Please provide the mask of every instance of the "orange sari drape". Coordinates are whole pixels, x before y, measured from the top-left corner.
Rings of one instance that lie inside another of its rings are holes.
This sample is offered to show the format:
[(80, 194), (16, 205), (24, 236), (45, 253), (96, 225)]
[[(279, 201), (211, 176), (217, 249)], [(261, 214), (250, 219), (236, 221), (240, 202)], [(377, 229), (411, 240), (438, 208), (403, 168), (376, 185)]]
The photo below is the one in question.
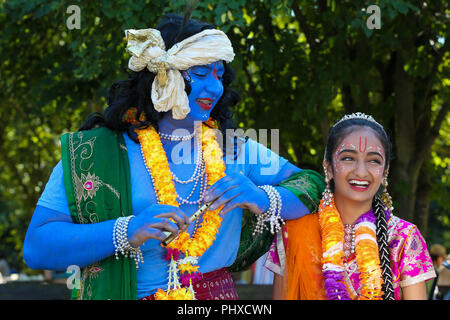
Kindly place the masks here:
[(321, 259), (322, 255), (322, 247), (318, 213), (310, 214), (296, 220), (290, 220), (286, 222), (288, 237), (286, 249), (286, 263), (283, 280), (283, 299), (288, 300), (326, 300), (326, 296), (323, 284), (322, 267)]

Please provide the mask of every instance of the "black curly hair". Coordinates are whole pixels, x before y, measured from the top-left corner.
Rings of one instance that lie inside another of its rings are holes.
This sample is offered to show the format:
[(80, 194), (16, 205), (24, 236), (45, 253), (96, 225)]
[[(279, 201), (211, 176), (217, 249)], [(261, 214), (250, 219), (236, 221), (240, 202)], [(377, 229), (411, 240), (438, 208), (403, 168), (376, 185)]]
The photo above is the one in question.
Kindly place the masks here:
[[(158, 131), (158, 121), (162, 119), (165, 113), (156, 111), (151, 100), (151, 86), (156, 75), (146, 68), (138, 72), (127, 70), (129, 76), (128, 79), (115, 82), (110, 88), (107, 102), (108, 106), (105, 110), (103, 114), (97, 112), (90, 114), (79, 130), (88, 130), (96, 127), (103, 126), (115, 131), (123, 132), (127, 132), (130, 138), (138, 144), (137, 138), (131, 132), (136, 128), (144, 128), (150, 125), (154, 126)], [(233, 115), (232, 108), (239, 102), (239, 96), (237, 92), (230, 87), (230, 85), (234, 78), (234, 70), (223, 60), (225, 70), (222, 78), (223, 88), (223, 92), (222, 96), (213, 109), (210, 115), (212, 119), (216, 120), (223, 137), (223, 145), (225, 148), (226, 129), (237, 129), (232, 119)], [(160, 31), (168, 51), (174, 44), (202, 31), (208, 29), (215, 29), (214, 25), (196, 20), (189, 19), (183, 28), (183, 16), (174, 14), (168, 14), (156, 28)], [(137, 108), (136, 119), (144, 112), (146, 117), (145, 121), (140, 121), (136, 124), (132, 124), (124, 120), (124, 116), (130, 108)], [(185, 79), (185, 91), (189, 94), (191, 90), (190, 84)]]

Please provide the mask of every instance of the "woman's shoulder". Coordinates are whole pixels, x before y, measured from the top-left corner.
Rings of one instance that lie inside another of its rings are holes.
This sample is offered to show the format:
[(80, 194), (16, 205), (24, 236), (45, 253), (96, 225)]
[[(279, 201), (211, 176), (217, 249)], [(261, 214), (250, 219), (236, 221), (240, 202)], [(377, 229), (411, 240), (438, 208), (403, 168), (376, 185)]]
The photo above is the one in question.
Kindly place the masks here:
[(392, 232), (396, 232), (409, 233), (415, 229), (417, 229), (417, 226), (411, 222), (410, 222), (392, 214), (391, 214), (387, 222), (388, 226), (388, 230)]
[(390, 245), (391, 250), (398, 250), (400, 255), (404, 250), (420, 248), (427, 248), (425, 240), (418, 227), (413, 223), (403, 219), (396, 216), (391, 216), (388, 222), (388, 241)]
[(426, 281), (436, 276), (435, 275), (431, 258), (429, 254), (426, 242), (419, 229), (415, 224), (393, 215), (388, 221), (390, 257), (392, 263), (397, 266), (399, 274), (396, 275), (400, 280), (399, 285), (403, 287), (412, 285), (420, 281)]

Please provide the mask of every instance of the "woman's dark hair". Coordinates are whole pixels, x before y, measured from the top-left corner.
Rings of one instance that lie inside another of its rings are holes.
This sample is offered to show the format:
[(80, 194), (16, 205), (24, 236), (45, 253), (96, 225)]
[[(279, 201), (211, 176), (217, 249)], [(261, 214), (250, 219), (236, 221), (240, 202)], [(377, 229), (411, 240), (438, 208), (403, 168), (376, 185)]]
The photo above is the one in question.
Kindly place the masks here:
[[(326, 149), (325, 158), (329, 164), (333, 164), (333, 154), (337, 147), (347, 135), (361, 128), (368, 127), (372, 129), (380, 141), (384, 149), (386, 159), (384, 171), (388, 169), (392, 153), (392, 145), (388, 136), (383, 128), (379, 125), (371, 121), (363, 119), (349, 119), (341, 122), (331, 128), (328, 137)], [(394, 300), (394, 294), (392, 280), (392, 275), (390, 265), (388, 239), (388, 228), (386, 220), (386, 209), (380, 195), (379, 189), (372, 202), (372, 209), (376, 217), (376, 233), (381, 267), (383, 279), (383, 300)], [(334, 192), (334, 181), (330, 180), (330, 187)]]
[[(130, 133), (136, 128), (142, 128), (152, 125), (158, 131), (158, 121), (163, 118), (164, 113), (155, 110), (151, 99), (151, 86), (156, 75), (146, 68), (139, 72), (135, 72), (128, 70), (129, 79), (115, 82), (110, 88), (107, 102), (108, 106), (105, 110), (103, 114), (97, 112), (90, 115), (80, 129), (80, 131), (94, 128), (100, 126), (104, 126), (112, 130), (122, 132), (126, 131), (133, 141), (138, 142), (136, 138)], [(239, 96), (236, 91), (229, 87), (234, 78), (234, 73), (231, 67), (224, 60), (223, 64), (225, 69), (222, 80), (223, 86), (223, 92), (222, 96), (213, 109), (210, 115), (212, 119), (216, 120), (224, 138), (226, 137), (226, 129), (237, 129), (232, 120), (233, 113), (232, 108), (239, 102)], [(174, 44), (202, 31), (208, 29), (215, 29), (214, 25), (192, 19), (188, 20), (183, 29), (183, 16), (173, 14), (169, 14), (156, 28), (160, 31), (167, 50), (171, 48)], [(144, 111), (146, 119), (135, 124), (132, 124), (124, 120), (124, 116), (130, 108), (137, 108), (136, 118), (138, 119)], [(191, 90), (190, 84), (185, 79), (185, 91), (189, 94)], [(224, 140), (223, 146), (226, 145)]]

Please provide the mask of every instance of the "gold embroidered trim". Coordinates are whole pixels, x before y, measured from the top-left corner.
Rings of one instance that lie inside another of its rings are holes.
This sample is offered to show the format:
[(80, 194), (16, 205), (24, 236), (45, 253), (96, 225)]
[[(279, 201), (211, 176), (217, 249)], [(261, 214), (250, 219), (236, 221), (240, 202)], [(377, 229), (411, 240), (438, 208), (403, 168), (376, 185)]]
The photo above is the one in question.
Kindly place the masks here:
[[(103, 186), (107, 187), (119, 200), (121, 195), (115, 188), (101, 180), (100, 177), (88, 171), (94, 166), (94, 163), (87, 161), (93, 156), (96, 137), (93, 137), (87, 141), (83, 141), (84, 136), (83, 132), (79, 132), (69, 134), (70, 167), (78, 218), (80, 223), (84, 224), (89, 223), (95, 223), (99, 222), (99, 218), (96, 212), (96, 203), (94, 199), (98, 190)], [(92, 296), (91, 280), (97, 277), (100, 273), (104, 271), (100, 263), (95, 263), (82, 269), (82, 276), (80, 282), (80, 288), (79, 299), (83, 300), (86, 294), (90, 299)], [(77, 166), (80, 171), (88, 172), (77, 175)], [(87, 220), (83, 215), (83, 211), (88, 214), (89, 218)], [(121, 148), (126, 150), (126, 147), (121, 145)], [(86, 168), (84, 168), (85, 162), (87, 162)]]
[(430, 279), (436, 277), (436, 274), (434, 270), (430, 270), (430, 271), (418, 275), (413, 277), (408, 278), (399, 282), (399, 283), (401, 287), (405, 287), (413, 285), (422, 281), (425, 281)]
[(317, 211), (319, 209), (317, 205), (307, 191), (307, 188), (312, 188), (313, 184), (311, 183), (309, 179), (307, 179), (304, 177), (299, 177), (294, 180), (284, 183), (285, 186), (294, 186), (300, 188), (310, 201), (312, 205), (313, 205), (315, 209), (313, 212)]
[[(80, 295), (79, 299), (83, 301), (84, 294), (86, 294), (91, 298), (93, 294), (92, 291), (91, 284), (91, 280), (98, 277), (99, 273), (103, 272), (104, 270), (99, 263), (95, 263), (82, 269), (82, 276), (80, 290)], [(86, 282), (88, 283), (86, 287)]]
[[(82, 132), (78, 132), (77, 134), (78, 141), (74, 143), (74, 137), (75, 133), (69, 135), (69, 144), (72, 179), (73, 184), (77, 209), (77, 213), (80, 223), (89, 223), (82, 214), (82, 209), (84, 209), (89, 215), (89, 222), (94, 223), (99, 221), (95, 211), (96, 204), (93, 200), (100, 187), (105, 186), (120, 200), (120, 193), (113, 187), (109, 184), (104, 182), (97, 176), (88, 171), (94, 166), (94, 162), (89, 163), (87, 168), (83, 168), (84, 162), (93, 156), (94, 144), (97, 137), (93, 137), (87, 141), (83, 142), (84, 136)], [(80, 171), (87, 171), (87, 174), (82, 173), (78, 177), (76, 169), (77, 164)], [(78, 164), (76, 162), (79, 155)], [(85, 202), (83, 208), (83, 202)], [(90, 199), (91, 201), (86, 201)]]

